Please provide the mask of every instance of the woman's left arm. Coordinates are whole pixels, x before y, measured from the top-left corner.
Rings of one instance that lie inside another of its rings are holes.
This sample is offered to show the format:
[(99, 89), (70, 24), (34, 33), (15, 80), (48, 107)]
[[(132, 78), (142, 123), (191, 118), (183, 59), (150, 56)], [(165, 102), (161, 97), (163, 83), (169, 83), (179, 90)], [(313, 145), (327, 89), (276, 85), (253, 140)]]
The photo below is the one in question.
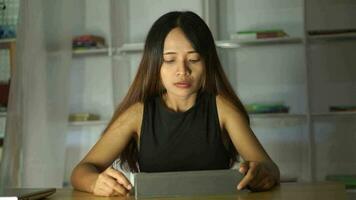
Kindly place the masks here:
[(254, 191), (262, 191), (270, 189), (279, 183), (280, 179), (280, 173), (277, 165), (273, 162), (257, 139), (243, 115), (233, 104), (226, 99), (219, 95), (216, 99), (220, 125), (227, 131), (232, 142), (242, 158), (246, 161), (240, 164), (239, 171), (245, 175), (236, 188), (240, 189), (247, 187)]

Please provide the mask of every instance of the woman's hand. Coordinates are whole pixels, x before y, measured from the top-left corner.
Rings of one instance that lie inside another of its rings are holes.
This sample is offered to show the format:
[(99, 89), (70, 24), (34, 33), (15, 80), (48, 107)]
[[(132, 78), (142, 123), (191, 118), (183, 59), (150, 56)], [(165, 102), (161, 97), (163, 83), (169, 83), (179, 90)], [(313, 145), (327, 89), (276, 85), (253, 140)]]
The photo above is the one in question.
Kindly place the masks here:
[(237, 189), (240, 190), (246, 187), (247, 187), (253, 191), (263, 191), (271, 189), (275, 185), (279, 184), (279, 171), (278, 169), (273, 162), (260, 162), (246, 161), (248, 162), (241, 163), (239, 169), (240, 172), (245, 175), (238, 185)]
[(92, 191), (94, 195), (103, 196), (115, 196), (120, 195), (124, 196), (129, 194), (128, 193), (132, 188), (132, 187), (130, 183), (127, 179), (124, 174), (116, 170), (111, 167), (110, 167), (106, 169), (106, 170), (99, 174), (92, 188)]

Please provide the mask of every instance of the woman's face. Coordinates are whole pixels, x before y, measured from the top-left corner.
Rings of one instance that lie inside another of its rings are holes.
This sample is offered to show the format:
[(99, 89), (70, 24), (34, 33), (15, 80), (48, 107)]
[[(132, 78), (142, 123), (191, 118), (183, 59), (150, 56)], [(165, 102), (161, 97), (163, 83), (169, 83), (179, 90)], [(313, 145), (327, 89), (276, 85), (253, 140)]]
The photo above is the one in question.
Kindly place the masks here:
[(191, 44), (184, 34), (180, 28), (173, 28), (168, 34), (166, 38), (164, 43), (163, 56), (163, 63), (160, 70), (160, 74), (162, 83), (168, 94), (169, 95), (186, 98), (197, 93), (197, 91), (201, 88), (205, 74), (205, 66), (204, 62), (199, 53), (195, 51)]

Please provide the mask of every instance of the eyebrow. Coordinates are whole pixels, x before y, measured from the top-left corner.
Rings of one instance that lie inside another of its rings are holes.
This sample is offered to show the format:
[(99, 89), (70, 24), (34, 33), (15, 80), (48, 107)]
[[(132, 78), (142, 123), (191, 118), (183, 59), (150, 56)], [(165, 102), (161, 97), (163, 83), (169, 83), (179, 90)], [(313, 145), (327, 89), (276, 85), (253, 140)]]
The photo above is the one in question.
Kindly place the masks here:
[[(167, 52), (162, 53), (165, 55), (176, 54), (178, 53), (169, 51)], [(190, 54), (193, 53), (197, 53), (199, 52), (192, 50), (194, 51), (189, 51), (186, 53)]]

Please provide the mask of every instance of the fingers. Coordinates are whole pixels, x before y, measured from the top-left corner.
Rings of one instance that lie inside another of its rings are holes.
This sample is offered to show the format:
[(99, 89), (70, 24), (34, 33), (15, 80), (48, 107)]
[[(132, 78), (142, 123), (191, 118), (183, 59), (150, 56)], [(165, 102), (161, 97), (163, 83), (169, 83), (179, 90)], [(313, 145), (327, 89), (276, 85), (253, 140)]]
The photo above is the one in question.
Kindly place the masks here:
[(242, 165), (244, 164), (243, 162), (241, 166), (240, 164), (240, 172), (245, 170), (246, 168), (247, 170), (247, 172), (243, 179), (242, 179), (238, 185), (237, 189), (240, 190), (246, 187), (255, 177), (258, 169), (257, 168), (255, 165), (257, 165), (253, 162), (248, 162), (249, 166), (247, 168), (246, 165)]
[(128, 190), (131, 190), (132, 188), (131, 184), (130, 183), (126, 177), (120, 172), (110, 167), (106, 171), (108, 175), (116, 179), (117, 182), (122, 185)]
[(272, 188), (275, 184), (275, 182), (272, 178), (268, 177), (265, 178), (256, 185), (255, 188), (259, 190), (260, 191), (268, 190)]
[(243, 179), (242, 179), (238, 185), (237, 189), (240, 190), (245, 188), (248, 186), (253, 191), (260, 191), (267, 190), (271, 188), (275, 185), (276, 181), (268, 170), (264, 165), (264, 163), (258, 162), (249, 162), (247, 163), (242, 163), (240, 166), (240, 173), (245, 172), (246, 169), (248, 171), (247, 172)]
[(247, 161), (242, 163), (241, 163), (239, 168), (239, 172), (243, 174), (246, 174), (249, 168), (249, 162)]
[[(116, 191), (109, 187), (105, 184), (103, 184), (99, 189), (98, 187), (99, 191), (97, 192), (101, 192), (98, 194), (101, 196), (116, 196), (121, 194), (117, 192)], [(123, 195), (122, 193), (121, 195)]]
[(110, 167), (109, 168), (100, 174), (99, 174), (95, 184), (93, 192), (95, 195), (104, 196), (128, 195), (129, 190), (133, 189), (130, 183), (124, 175), (120, 172), (115, 170)]
[(122, 185), (115, 180), (110, 177), (108, 177), (106, 181), (104, 183), (107, 187), (105, 188), (109, 188), (108, 189), (111, 194), (117, 193), (115, 194), (126, 195), (128, 192), (128, 190), (122, 186)]

